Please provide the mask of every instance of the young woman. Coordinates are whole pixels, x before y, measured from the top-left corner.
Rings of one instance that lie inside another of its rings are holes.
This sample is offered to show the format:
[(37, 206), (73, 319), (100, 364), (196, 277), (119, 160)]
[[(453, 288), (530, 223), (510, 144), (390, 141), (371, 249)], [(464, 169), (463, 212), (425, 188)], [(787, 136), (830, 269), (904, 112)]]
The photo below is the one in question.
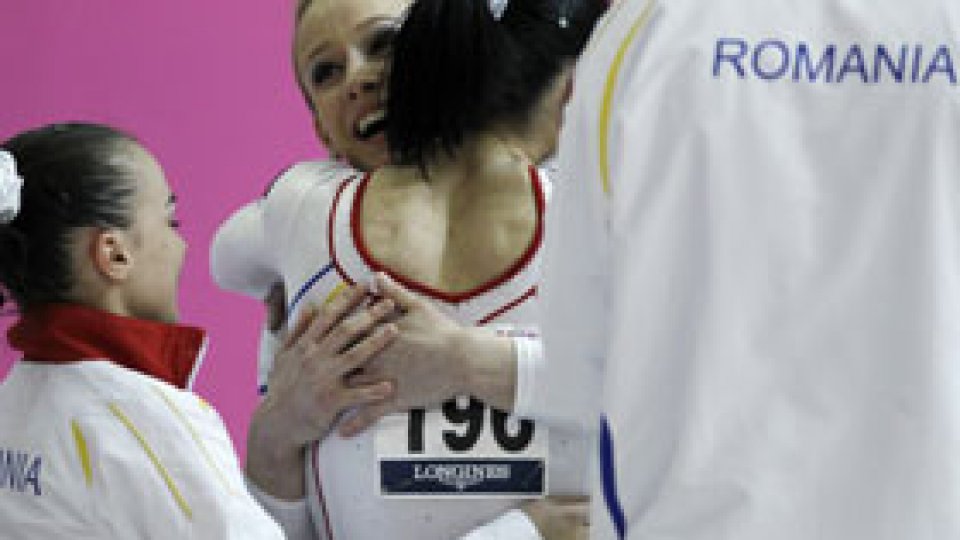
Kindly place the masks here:
[[(9, 345), (23, 353), (0, 389), (0, 527), (5, 538), (128, 538), (281, 539), (284, 534), (248, 494), (231, 442), (218, 414), (189, 390), (206, 345), (202, 330), (178, 324), (177, 283), (186, 247), (176, 228), (175, 199), (155, 158), (130, 136), (107, 127), (87, 124), (53, 125), (21, 134), (0, 145), (0, 304), (12, 297), (21, 315), (8, 334)], [(347, 295), (309, 327), (298, 328), (278, 357), (280, 364), (301, 360), (306, 344), (318, 349), (347, 372), (388, 341), (382, 332), (365, 339), (358, 334), (333, 336), (328, 325), (354, 307), (360, 299)], [(357, 344), (342, 355), (329, 355), (342, 349), (344, 340)], [(376, 309), (385, 313), (393, 307), (387, 302)]]
[[(284, 281), (293, 313), (312, 303), (322, 304), (350, 284), (368, 282), (377, 271), (392, 276), (383, 285), (395, 293), (393, 280), (437, 302), (436, 318), (401, 319), (393, 356), (434, 347), (480, 363), (494, 337), (498, 355), (512, 355), (510, 337), (535, 333), (535, 290), (544, 205), (550, 184), (534, 167), (554, 150), (567, 86), (567, 69), (583, 45), (602, 7), (586, 1), (516, 1), (507, 3), (428, 1), (415, 2), (397, 38), (384, 125), (382, 89), (358, 79), (349, 67), (357, 48), (331, 46), (339, 35), (363, 29), (345, 20), (332, 29), (333, 37), (318, 32), (299, 40), (294, 57), (315, 110), (322, 111), (327, 96), (339, 96), (338, 121), (330, 125), (318, 112), (318, 129), (333, 141), (332, 129), (361, 141), (384, 127), (399, 164), (364, 175), (348, 168), (315, 163), (299, 165), (282, 176), (265, 200), (242, 210), (220, 232), (213, 257), (220, 284), (262, 298), (275, 278)], [(549, 469), (552, 492), (582, 492), (582, 441), (577, 434), (552, 432), (548, 442), (541, 427), (518, 422), (471, 400), (445, 403), (443, 413), (417, 411), (394, 416), (350, 441), (331, 434), (309, 453), (309, 488), (314, 489), (315, 518), (324, 535), (336, 538), (449, 538), (516, 505), (518, 499), (543, 493), (543, 469)], [(473, 393), (478, 379), (466, 378), (447, 385), (435, 383), (427, 403), (459, 393)], [(389, 372), (401, 394), (407, 385), (429, 386), (433, 369), (428, 367), (402, 373)], [(508, 472), (499, 465), (515, 466), (529, 475), (530, 483), (486, 481)], [(323, 0), (305, 4), (299, 27), (310, 24), (312, 11), (329, 7)], [(461, 325), (434, 326), (446, 318), (488, 329), (463, 331)], [(468, 459), (462, 468), (438, 469), (455, 455)], [(377, 368), (347, 379), (347, 383), (376, 379)], [(512, 388), (487, 401), (510, 404)], [(463, 477), (466, 470), (483, 471), (481, 481)], [(435, 362), (452, 360), (449, 355), (430, 355)], [(271, 239), (257, 246), (255, 238)]]

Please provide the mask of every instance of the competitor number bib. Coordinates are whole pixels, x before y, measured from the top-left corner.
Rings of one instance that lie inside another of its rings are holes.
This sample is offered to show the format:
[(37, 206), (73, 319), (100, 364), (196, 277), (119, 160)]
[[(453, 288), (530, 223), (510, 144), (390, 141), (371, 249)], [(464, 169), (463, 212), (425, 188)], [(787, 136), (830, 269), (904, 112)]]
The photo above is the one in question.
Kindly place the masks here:
[(376, 448), (379, 485), (382, 496), (417, 497), (427, 498), (472, 496), (541, 497), (546, 491), (547, 434), (545, 428), (488, 407), (474, 398), (462, 396), (445, 403), (440, 410), (415, 409), (407, 413), (391, 415), (382, 419), (376, 430)]

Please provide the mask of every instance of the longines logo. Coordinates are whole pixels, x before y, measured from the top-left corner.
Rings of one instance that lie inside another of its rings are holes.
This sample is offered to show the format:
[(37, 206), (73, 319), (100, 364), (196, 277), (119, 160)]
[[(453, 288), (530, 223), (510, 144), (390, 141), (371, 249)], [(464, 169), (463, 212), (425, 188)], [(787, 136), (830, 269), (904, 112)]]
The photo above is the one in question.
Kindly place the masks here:
[(401, 458), (380, 458), (379, 463), (381, 493), (386, 496), (456, 497), (482, 494), (494, 496), (539, 496), (545, 493), (546, 481), (545, 461), (541, 459), (514, 459), (510, 460), (474, 458), (466, 459), (448, 459), (444, 458), (412, 460)]
[(506, 464), (480, 464), (429, 463), (414, 465), (413, 478), (415, 482), (436, 482), (455, 489), (461, 491), (489, 480), (499, 480), (503, 481), (511, 479), (511, 466)]

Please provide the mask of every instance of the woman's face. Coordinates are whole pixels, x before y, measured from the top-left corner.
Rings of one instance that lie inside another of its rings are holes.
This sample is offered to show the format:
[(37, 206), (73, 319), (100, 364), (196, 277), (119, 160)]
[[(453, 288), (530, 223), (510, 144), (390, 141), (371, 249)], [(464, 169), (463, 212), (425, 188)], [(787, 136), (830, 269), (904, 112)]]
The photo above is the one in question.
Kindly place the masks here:
[(177, 300), (178, 282), (184, 259), (186, 245), (178, 230), (179, 226), (176, 216), (176, 198), (172, 193), (159, 165), (152, 155), (142, 148), (131, 145), (131, 149), (120, 158), (131, 173), (136, 189), (133, 199), (133, 219), (129, 232), (130, 254), (133, 263), (128, 278), (124, 284), (126, 301), (130, 315), (138, 318), (171, 322), (178, 320), (178, 305)]
[(315, 124), (319, 135), (332, 153), (344, 158), (357, 168), (368, 170), (387, 164), (389, 155), (384, 129), (385, 85), (393, 40), (410, 0), (313, 0), (304, 11), (297, 24), (294, 40), (294, 60), (298, 79), (315, 113)]

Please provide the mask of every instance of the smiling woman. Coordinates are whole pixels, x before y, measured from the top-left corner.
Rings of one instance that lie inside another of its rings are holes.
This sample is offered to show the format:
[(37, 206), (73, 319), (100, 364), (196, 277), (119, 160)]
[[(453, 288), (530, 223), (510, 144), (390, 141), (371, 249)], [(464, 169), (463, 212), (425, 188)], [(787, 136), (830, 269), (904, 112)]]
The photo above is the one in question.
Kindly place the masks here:
[[(406, 2), (337, 0), (303, 2), (293, 51), (301, 86), (314, 111), (318, 135), (356, 169), (341, 162), (304, 162), (282, 174), (265, 198), (240, 209), (219, 230), (211, 254), (213, 276), (222, 287), (263, 299), (276, 282), (283, 282), (290, 322), (376, 279), (378, 291), (399, 307), (393, 323), (378, 328), (398, 336), (359, 372), (314, 383), (312, 411), (281, 414), (283, 407), (264, 407), (251, 425), (248, 470), (252, 482), (270, 494), (294, 501), (307, 493), (315, 525), (323, 538), (448, 539), (467, 534), (491, 534), (486, 522), (507, 539), (539, 538), (538, 531), (563, 531), (546, 539), (583, 537), (584, 523), (573, 518), (557, 528), (544, 527), (523, 499), (582, 493), (589, 436), (581, 432), (510, 416), (504, 409), (535, 414), (532, 381), (543, 364), (537, 329), (537, 289), (544, 213), (551, 186), (547, 173), (537, 166), (554, 151), (573, 64), (603, 8), (591, 0), (527, 0), (508, 2), (495, 14), (486, 0), (416, 0), (405, 13)], [(287, 391), (276, 383), (292, 375), (279, 361), (274, 364), (264, 402), (280, 403)], [(385, 381), (397, 391), (360, 401), (350, 393)], [(314, 440), (304, 440), (303, 417), (313, 417)]]
[(410, 4), (409, 0), (306, 0), (299, 5), (293, 53), (298, 82), (314, 114), (315, 130), (326, 145), (358, 169), (367, 170), (386, 164), (389, 156), (385, 136), (385, 81), (392, 44), (405, 8)]

